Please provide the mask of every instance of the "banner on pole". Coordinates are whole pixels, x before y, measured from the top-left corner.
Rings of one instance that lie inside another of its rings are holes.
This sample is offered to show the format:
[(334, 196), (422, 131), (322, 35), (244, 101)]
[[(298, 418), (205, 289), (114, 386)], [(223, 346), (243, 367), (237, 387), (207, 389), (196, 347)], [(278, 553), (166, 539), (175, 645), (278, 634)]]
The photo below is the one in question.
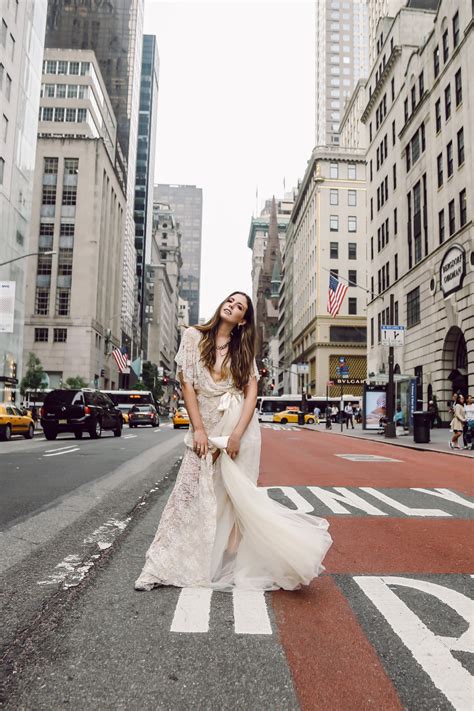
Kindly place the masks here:
[(0, 281), (0, 333), (13, 333), (14, 329), (15, 292), (16, 282), (12, 281)]

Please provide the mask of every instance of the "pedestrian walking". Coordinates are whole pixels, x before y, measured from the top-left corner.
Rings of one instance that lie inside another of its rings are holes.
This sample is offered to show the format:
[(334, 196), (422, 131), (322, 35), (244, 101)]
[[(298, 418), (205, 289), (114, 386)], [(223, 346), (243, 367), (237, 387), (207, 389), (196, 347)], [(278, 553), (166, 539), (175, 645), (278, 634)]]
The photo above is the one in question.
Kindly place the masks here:
[(316, 425), (317, 424), (321, 423), (320, 422), (321, 411), (319, 407), (316, 406), (314, 409), (313, 413), (314, 415)]
[(464, 449), (472, 449), (474, 434), (474, 406), (473, 399), (471, 395), (467, 395), (466, 402), (464, 406), (466, 421), (464, 425), (463, 432), (463, 441)]
[(335, 405), (333, 405), (331, 409), (331, 419), (334, 424), (338, 423), (337, 422), (338, 417), (339, 413), (339, 408)]
[(451, 422), (452, 437), (449, 443), (450, 449), (460, 449), (460, 446), (457, 444), (460, 437), (463, 432), (464, 426), (466, 422), (466, 418), (464, 406), (464, 398), (462, 394), (457, 396), (456, 403), (454, 406), (454, 411), (453, 418)]
[(430, 429), (433, 429), (435, 420), (437, 415), (437, 409), (433, 400), (430, 400), (428, 404), (428, 412), (430, 416)]
[(325, 421), (326, 429), (332, 429), (332, 407), (328, 405), (326, 408), (325, 413)]
[(346, 424), (346, 429), (350, 428), (349, 427), (349, 422), (351, 425), (352, 429), (354, 429), (353, 414), (353, 410), (352, 405), (348, 404), (347, 404), (344, 409), (345, 418)]
[(295, 589), (308, 584), (323, 570), (322, 562), (332, 542), (326, 520), (289, 509), (270, 498), (257, 486), (261, 441), (256, 406), (258, 370), (255, 360), (255, 321), (251, 298), (241, 292), (234, 292), (221, 303), (214, 315), (207, 323), (185, 329), (176, 359), (178, 375), (191, 425), (185, 437), (186, 449), (174, 488), (163, 512), (156, 535), (147, 553), (144, 567), (135, 584), (137, 590), (148, 590), (161, 585), (173, 585), (177, 587), (205, 587), (228, 591), (235, 587), (254, 590)]

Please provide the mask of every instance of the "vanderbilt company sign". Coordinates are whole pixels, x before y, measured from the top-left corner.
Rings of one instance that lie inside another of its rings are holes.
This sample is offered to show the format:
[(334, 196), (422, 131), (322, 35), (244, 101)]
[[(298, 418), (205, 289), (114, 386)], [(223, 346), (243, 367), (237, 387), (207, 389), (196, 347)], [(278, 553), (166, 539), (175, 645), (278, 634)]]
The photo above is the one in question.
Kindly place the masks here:
[(466, 272), (466, 262), (465, 251), (463, 247), (459, 245), (452, 245), (445, 254), (440, 266), (440, 287), (445, 297), (461, 288)]

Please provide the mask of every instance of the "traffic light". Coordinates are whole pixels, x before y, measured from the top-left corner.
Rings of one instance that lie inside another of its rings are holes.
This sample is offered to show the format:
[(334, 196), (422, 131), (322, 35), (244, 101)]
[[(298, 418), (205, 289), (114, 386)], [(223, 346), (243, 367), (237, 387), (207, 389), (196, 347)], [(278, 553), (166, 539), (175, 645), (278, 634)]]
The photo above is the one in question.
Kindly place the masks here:
[(275, 387), (275, 383), (273, 381), (270, 385), (270, 389), (273, 391)]
[(264, 367), (260, 369), (260, 373), (261, 377), (267, 377), (268, 375), (268, 369)]
[(165, 375), (162, 379), (162, 383), (164, 386), (168, 385), (169, 382), (169, 378), (166, 376)]

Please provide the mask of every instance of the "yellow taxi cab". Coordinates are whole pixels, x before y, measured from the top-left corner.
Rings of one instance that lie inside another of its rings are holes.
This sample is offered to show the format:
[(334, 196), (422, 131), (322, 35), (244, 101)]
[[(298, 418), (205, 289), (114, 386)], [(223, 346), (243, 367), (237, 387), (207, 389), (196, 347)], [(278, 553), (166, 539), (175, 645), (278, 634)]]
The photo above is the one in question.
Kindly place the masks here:
[(179, 407), (176, 411), (173, 417), (173, 425), (174, 429), (182, 427), (189, 427), (190, 422), (189, 417), (187, 411), (184, 407)]
[[(294, 410), (284, 410), (273, 415), (273, 423), (285, 424), (290, 423), (298, 423), (298, 411)], [(313, 413), (306, 413), (304, 417), (305, 424), (315, 424), (315, 417)]]
[(35, 430), (33, 418), (28, 415), (23, 415), (22, 411), (12, 403), (0, 403), (0, 440), (10, 440), (12, 435), (17, 434), (22, 435), (28, 439), (33, 439)]

